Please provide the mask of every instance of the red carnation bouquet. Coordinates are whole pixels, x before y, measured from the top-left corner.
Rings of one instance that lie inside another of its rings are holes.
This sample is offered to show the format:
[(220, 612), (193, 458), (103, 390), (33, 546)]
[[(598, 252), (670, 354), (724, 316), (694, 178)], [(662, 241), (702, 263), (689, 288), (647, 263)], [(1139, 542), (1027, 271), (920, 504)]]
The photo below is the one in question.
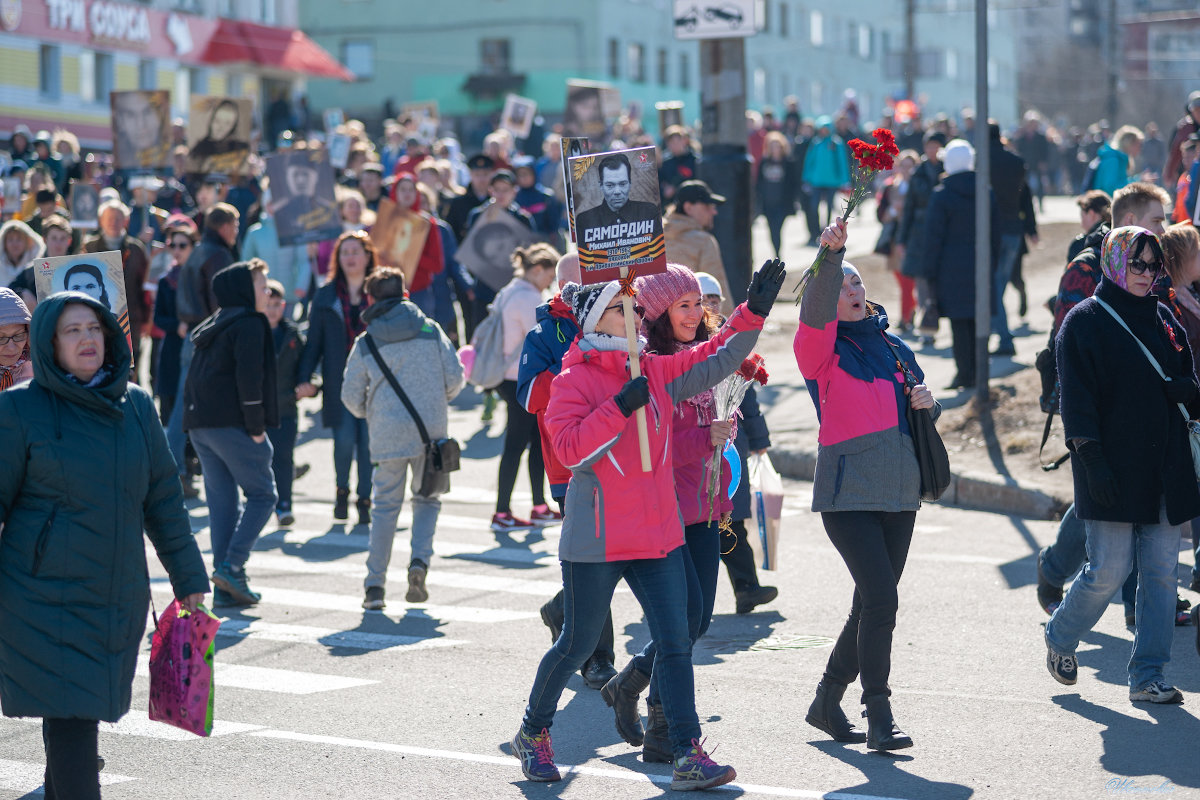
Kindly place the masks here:
[[(739, 369), (724, 379), (713, 388), (713, 398), (714, 420), (728, 420), (734, 417), (750, 386), (755, 383), (766, 385), (769, 376), (765, 368), (765, 361), (760, 354), (752, 354), (749, 358), (745, 359)], [(717, 507), (717, 495), (720, 490), (721, 478), (721, 464), (724, 448), (715, 449), (708, 473), (707, 492), (711, 518)], [(736, 427), (731, 438), (736, 438)]]
[[(853, 139), (847, 143), (855, 160), (852, 187), (841, 217), (846, 221), (871, 192), (875, 176), (879, 173), (893, 170), (893, 157), (900, 154), (893, 134), (888, 128), (879, 128), (871, 132), (876, 144), (869, 144), (859, 139)], [(810, 280), (816, 276), (828, 250), (827, 246), (822, 244), (813, 263), (803, 274), (797, 289), (798, 293), (796, 303), (800, 303), (806, 293)]]

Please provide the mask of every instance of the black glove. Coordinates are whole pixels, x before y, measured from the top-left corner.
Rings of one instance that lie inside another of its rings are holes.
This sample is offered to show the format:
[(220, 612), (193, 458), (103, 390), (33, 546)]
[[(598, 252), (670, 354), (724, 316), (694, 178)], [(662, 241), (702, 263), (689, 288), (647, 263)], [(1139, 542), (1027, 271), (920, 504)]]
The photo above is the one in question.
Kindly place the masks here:
[(1169, 378), (1163, 383), (1166, 396), (1170, 402), (1187, 405), (1196, 399), (1200, 391), (1193, 380), (1186, 378)]
[(614, 397), (616, 404), (625, 417), (629, 417), (639, 408), (646, 406), (650, 400), (650, 392), (648, 384), (648, 379), (644, 376), (640, 376), (627, 382)]
[(1102, 506), (1112, 507), (1117, 504), (1117, 481), (1106, 461), (1099, 441), (1089, 440), (1076, 445), (1075, 451), (1084, 469), (1090, 497)]
[(747, 298), (746, 305), (751, 312), (765, 318), (769, 313), (782, 287), (786, 275), (784, 262), (775, 259), (766, 261), (762, 267), (753, 276), (747, 291)]

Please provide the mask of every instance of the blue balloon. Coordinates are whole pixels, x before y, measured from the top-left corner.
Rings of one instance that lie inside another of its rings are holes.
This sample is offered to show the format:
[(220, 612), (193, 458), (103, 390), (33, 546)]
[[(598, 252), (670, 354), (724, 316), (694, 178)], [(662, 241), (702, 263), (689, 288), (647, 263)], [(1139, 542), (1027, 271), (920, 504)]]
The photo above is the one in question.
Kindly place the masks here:
[(733, 441), (728, 441), (724, 449), (723, 454), (724, 459), (729, 465), (731, 473), (731, 477), (728, 494), (731, 500), (738, 489), (742, 476), (742, 463)]

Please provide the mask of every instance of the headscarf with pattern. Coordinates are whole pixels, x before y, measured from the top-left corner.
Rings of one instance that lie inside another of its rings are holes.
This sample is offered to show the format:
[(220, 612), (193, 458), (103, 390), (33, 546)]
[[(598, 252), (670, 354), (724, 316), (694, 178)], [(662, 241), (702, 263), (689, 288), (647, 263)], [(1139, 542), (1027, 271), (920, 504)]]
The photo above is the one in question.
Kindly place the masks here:
[(1149, 241), (1152, 253), (1162, 263), (1163, 253), (1157, 236), (1147, 229), (1136, 226), (1126, 226), (1113, 229), (1107, 234), (1103, 241), (1100, 258), (1100, 264), (1104, 277), (1123, 289), (1127, 289), (1127, 262), (1141, 251), (1143, 241)]

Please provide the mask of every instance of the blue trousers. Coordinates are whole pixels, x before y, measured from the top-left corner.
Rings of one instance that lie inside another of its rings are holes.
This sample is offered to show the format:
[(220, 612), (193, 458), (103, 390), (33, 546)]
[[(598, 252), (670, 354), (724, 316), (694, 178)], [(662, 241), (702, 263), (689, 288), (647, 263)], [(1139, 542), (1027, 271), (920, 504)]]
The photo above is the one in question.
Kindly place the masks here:
[[(227, 563), (235, 567), (244, 567), (254, 544), (276, 508), (277, 497), (272, 469), (272, 446), (269, 439), (257, 443), (241, 428), (195, 428), (189, 432), (202, 466), (206, 499), (209, 511), (211, 541), (214, 567)], [(239, 488), (245, 496), (244, 505), (239, 498)]]

